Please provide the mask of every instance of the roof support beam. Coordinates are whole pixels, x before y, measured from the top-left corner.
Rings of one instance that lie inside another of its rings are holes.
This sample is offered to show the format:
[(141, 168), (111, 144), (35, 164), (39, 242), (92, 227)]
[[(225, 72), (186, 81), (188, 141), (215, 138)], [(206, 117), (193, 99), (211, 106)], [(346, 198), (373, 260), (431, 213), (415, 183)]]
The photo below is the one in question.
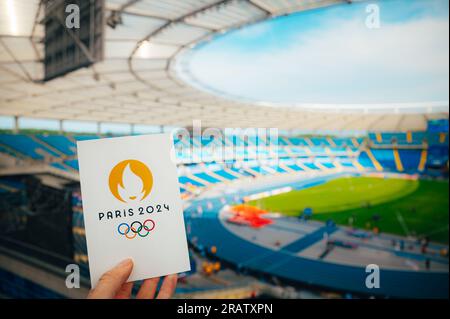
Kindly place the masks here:
[(266, 13), (267, 16), (271, 16), (272, 14), (272, 12), (271, 12), (265, 8), (261, 6), (261, 5), (254, 2), (254, 0), (248, 0), (247, 2), (260, 10)]
[(17, 134), (19, 131), (19, 118), (18, 116), (14, 116), (14, 120), (13, 133)]

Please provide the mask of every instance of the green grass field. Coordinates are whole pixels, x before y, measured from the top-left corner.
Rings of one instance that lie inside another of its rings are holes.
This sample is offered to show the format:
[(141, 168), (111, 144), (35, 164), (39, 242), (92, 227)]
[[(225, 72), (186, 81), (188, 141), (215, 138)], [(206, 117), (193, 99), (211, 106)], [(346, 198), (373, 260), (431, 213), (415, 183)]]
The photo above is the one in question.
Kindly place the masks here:
[[(279, 212), (291, 216), (299, 216), (305, 208), (309, 207), (313, 209), (313, 219), (324, 221), (330, 219), (334, 220), (337, 224), (346, 225), (353, 219), (353, 226), (367, 229), (376, 226), (383, 232), (404, 235), (428, 235), (432, 241), (448, 243), (449, 215), (449, 182), (427, 181), (419, 181), (399, 179), (387, 179), (367, 177), (350, 177), (336, 179), (308, 189), (290, 192), (250, 202), (248, 204), (273, 212)], [(379, 220), (373, 220), (375, 215), (379, 216)]]

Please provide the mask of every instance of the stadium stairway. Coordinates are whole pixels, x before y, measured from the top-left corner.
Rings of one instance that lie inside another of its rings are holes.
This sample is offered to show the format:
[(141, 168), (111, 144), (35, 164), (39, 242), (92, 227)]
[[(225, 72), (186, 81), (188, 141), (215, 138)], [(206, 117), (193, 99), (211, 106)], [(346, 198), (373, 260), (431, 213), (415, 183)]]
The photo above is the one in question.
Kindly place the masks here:
[(0, 193), (5, 192), (15, 192), (19, 190), (21, 188), (19, 188), (15, 185), (10, 183), (6, 180), (0, 180)]
[(257, 170), (257, 167), (248, 167), (246, 168), (242, 168), (242, 170), (248, 173), (253, 176), (260, 177), (265, 175), (259, 170)]
[(310, 147), (305, 146), (303, 149), (306, 154), (308, 157), (312, 157), (314, 155)]
[(305, 163), (299, 162), (298, 161), (297, 166), (300, 168), (304, 171), (308, 172), (312, 171), (312, 169), (304, 164)]
[(354, 160), (353, 160), (352, 164), (355, 166), (358, 171), (363, 172), (365, 171), (364, 165), (363, 167), (356, 159)]
[(279, 137), (278, 141), (278, 145), (281, 146), (292, 146), (292, 145), (289, 140), (290, 139), (288, 139), (284, 137)]
[(311, 162), (304, 162), (303, 165), (307, 167), (310, 170), (315, 171), (319, 170), (319, 166), (318, 168), (315, 163)]
[(371, 161), (373, 165), (377, 171), (382, 171), (383, 169), (383, 167), (381, 165), (377, 160), (370, 149), (369, 148), (365, 150), (365, 152)]
[(28, 157), (20, 153), (19, 153), (12, 148), (6, 145), (2, 144), (0, 144), (0, 153), (1, 153), (13, 158), (25, 160), (29, 158)]
[(209, 184), (204, 181), (192, 175), (188, 176), (179, 176), (179, 181), (180, 183), (186, 185), (190, 185), (188, 184), (198, 187), (204, 187)]
[(77, 155), (75, 151), (76, 147), (75, 143), (72, 141), (67, 137), (63, 135), (37, 135), (37, 139), (38, 138), (45, 143), (50, 146), (57, 150), (62, 154), (69, 156), (72, 156)]
[(377, 143), (381, 143), (379, 144), (383, 143), (383, 141), (381, 133), (376, 133), (375, 136)]
[(72, 169), (77, 171), (79, 170), (78, 161), (79, 160), (73, 159), (72, 160), (68, 160), (64, 161), (64, 164), (71, 168)]
[(226, 168), (223, 168), (223, 170), (225, 173), (235, 177), (235, 178), (239, 178), (243, 177), (243, 175), (238, 173), (237, 172), (232, 170), (233, 169), (228, 168), (224, 167)]
[(221, 182), (221, 180), (212, 176), (211, 175), (208, 171), (208, 173), (204, 172), (200, 172), (202, 173), (195, 173), (191, 175), (188, 176), (192, 179), (198, 178), (197, 179), (197, 181), (199, 181), (203, 183), (204, 184), (210, 185), (211, 184), (215, 184)]
[(296, 164), (290, 164), (292, 165), (288, 165), (286, 166), (293, 170), (297, 172), (305, 171), (304, 170), (304, 169), (300, 167)]
[(425, 170), (425, 166), (427, 162), (427, 156), (428, 152), (427, 149), (423, 149), (421, 152), (420, 160), (418, 168), (419, 171), (422, 172)]
[(328, 143), (331, 147), (337, 147), (337, 146), (333, 139), (329, 137), (326, 138), (326, 139)]
[[(396, 170), (397, 166), (396, 160), (392, 149), (373, 149), (367, 151), (369, 157), (372, 161), (373, 162), (375, 167), (378, 171), (383, 171), (381, 170), (385, 169), (393, 171)], [(380, 164), (381, 169), (377, 169), (377, 162), (379, 166)]]
[[(424, 171), (422, 170), (421, 169), (421, 158), (425, 153), (425, 157), (424, 159), (426, 162), (426, 149), (422, 150), (399, 149), (398, 149), (397, 152), (398, 152), (399, 160), (400, 160), (402, 164), (402, 168), (406, 171), (410, 172), (417, 171)], [(424, 170), (424, 165), (423, 168)]]
[(412, 136), (412, 132), (410, 131), (408, 131), (406, 137), (407, 143), (412, 143), (413, 139)]
[(352, 138), (351, 140), (353, 145), (355, 148), (359, 148), (361, 143), (356, 138)]
[(52, 155), (56, 157), (61, 157), (65, 155), (65, 154), (53, 146), (34, 135), (30, 135), (30, 138), (38, 144), (42, 145), (44, 148), (50, 150)]
[(298, 171), (292, 168), (288, 165), (281, 163), (278, 165), (285, 171), (289, 173), (294, 173), (298, 172)]
[(307, 146), (312, 147), (314, 147), (315, 146), (311, 139), (307, 137), (305, 137), (304, 140), (306, 142)]
[(333, 162), (332, 162), (335, 167), (339, 170), (345, 169), (344, 168), (344, 167), (338, 160), (334, 159)]
[(227, 181), (231, 181), (237, 179), (238, 177), (233, 174), (222, 169), (223, 170), (218, 170), (210, 173), (213, 177), (217, 178), (225, 182)]
[(59, 157), (59, 153), (53, 151), (47, 147), (42, 144), (37, 142), (34, 139), (27, 135), (19, 134), (15, 135), (11, 134), (0, 134), (0, 144), (3, 144), (17, 152), (21, 154), (36, 160), (42, 160), (46, 157), (50, 157), (52, 156)]
[(445, 144), (447, 140), (448, 134), (444, 133), (440, 133), (439, 136), (439, 143), (444, 144)]
[(404, 171), (404, 168), (400, 157), (399, 152), (397, 148), (394, 148), (393, 151), (395, 163), (397, 171), (402, 172)]
[(330, 235), (338, 229), (335, 225), (331, 226), (326, 225), (326, 226), (321, 227), (313, 232), (312, 232), (289, 244), (283, 247), (282, 246), (282, 250), (290, 252), (296, 254), (309, 247), (317, 242), (321, 240), (326, 236)]
[[(422, 172), (426, 171), (428, 161), (435, 163), (436, 159), (444, 158), (436, 151), (430, 160), (429, 151), (423, 149), (422, 145), (413, 148), (397, 147), (385, 145), (375, 148), (366, 148), (364, 138), (300, 137), (279, 137), (278, 165), (253, 165), (245, 161), (235, 162), (245, 166), (240, 169), (228, 168), (216, 163), (214, 168), (208, 168), (209, 163), (203, 168), (198, 166), (190, 173), (180, 179), (195, 187), (203, 187), (216, 184), (223, 183), (250, 176), (255, 177), (300, 172), (325, 172), (335, 169), (356, 169), (361, 172), (368, 170), (374, 170), (381, 171), (385, 168), (393, 171)], [(44, 161), (51, 167), (68, 172), (78, 172), (78, 162), (74, 157), (76, 153), (76, 141), (82, 140), (97, 139), (99, 135), (64, 135), (38, 134), (34, 136), (21, 134), (0, 134), (0, 152), (21, 159), (28, 159), (36, 161)], [(369, 139), (377, 139), (383, 143), (389, 140), (397, 140), (411, 145), (428, 137), (433, 145), (437, 144), (444, 148), (449, 139), (447, 134), (427, 134), (423, 132), (409, 132), (405, 133), (369, 133)], [(239, 139), (242, 144), (249, 145), (254, 148), (261, 141), (257, 139)], [(202, 140), (198, 145), (211, 144), (212, 140)], [(181, 191), (186, 190), (186, 185), (180, 181)], [(228, 145), (238, 139), (234, 138), (225, 141)], [(188, 159), (182, 158), (181, 163), (189, 163)], [(249, 149), (246, 154), (254, 153), (254, 149)], [(362, 152), (359, 147), (365, 147)]]
[(285, 173), (285, 171), (281, 169), (277, 166), (264, 166), (264, 170), (268, 172), (271, 176), (272, 175), (280, 173)]
[(331, 167), (327, 167), (329, 166), (325, 163), (321, 163), (317, 161), (314, 164), (317, 168), (323, 171), (328, 171), (333, 168)]

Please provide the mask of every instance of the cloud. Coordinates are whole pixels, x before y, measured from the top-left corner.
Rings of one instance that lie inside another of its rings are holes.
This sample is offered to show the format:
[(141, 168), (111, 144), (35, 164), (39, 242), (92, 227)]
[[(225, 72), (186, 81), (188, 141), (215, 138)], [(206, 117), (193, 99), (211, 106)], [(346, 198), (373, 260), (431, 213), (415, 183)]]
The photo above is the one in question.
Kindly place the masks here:
[(240, 30), (236, 34), (236, 38), (247, 39), (256, 38), (265, 35), (269, 32), (271, 31), (271, 29), (270, 24), (266, 23), (257, 23), (259, 24), (252, 25), (244, 28)]
[(282, 43), (277, 47), (271, 46), (259, 51), (244, 52), (240, 50), (214, 51), (200, 50), (194, 54), (190, 63), (190, 70), (200, 82), (227, 93), (260, 101), (307, 103), (390, 103), (444, 101), (448, 100), (449, 54), (449, 30), (448, 19), (437, 19), (428, 17), (394, 24), (382, 24), (380, 29), (367, 29), (358, 19), (329, 21), (328, 26), (318, 29), (298, 30), (297, 35), (290, 43)]

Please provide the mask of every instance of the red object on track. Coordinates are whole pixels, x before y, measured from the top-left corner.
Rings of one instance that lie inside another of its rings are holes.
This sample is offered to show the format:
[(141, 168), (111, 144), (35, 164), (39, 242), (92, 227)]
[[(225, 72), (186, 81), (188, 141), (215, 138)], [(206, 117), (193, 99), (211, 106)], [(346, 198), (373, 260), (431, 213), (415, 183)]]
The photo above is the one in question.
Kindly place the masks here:
[(258, 208), (252, 206), (242, 205), (233, 206), (231, 210), (234, 215), (227, 220), (229, 222), (241, 225), (245, 225), (249, 226), (253, 228), (260, 228), (273, 223), (271, 219), (260, 217), (264, 214), (267, 214), (267, 211), (262, 210)]

